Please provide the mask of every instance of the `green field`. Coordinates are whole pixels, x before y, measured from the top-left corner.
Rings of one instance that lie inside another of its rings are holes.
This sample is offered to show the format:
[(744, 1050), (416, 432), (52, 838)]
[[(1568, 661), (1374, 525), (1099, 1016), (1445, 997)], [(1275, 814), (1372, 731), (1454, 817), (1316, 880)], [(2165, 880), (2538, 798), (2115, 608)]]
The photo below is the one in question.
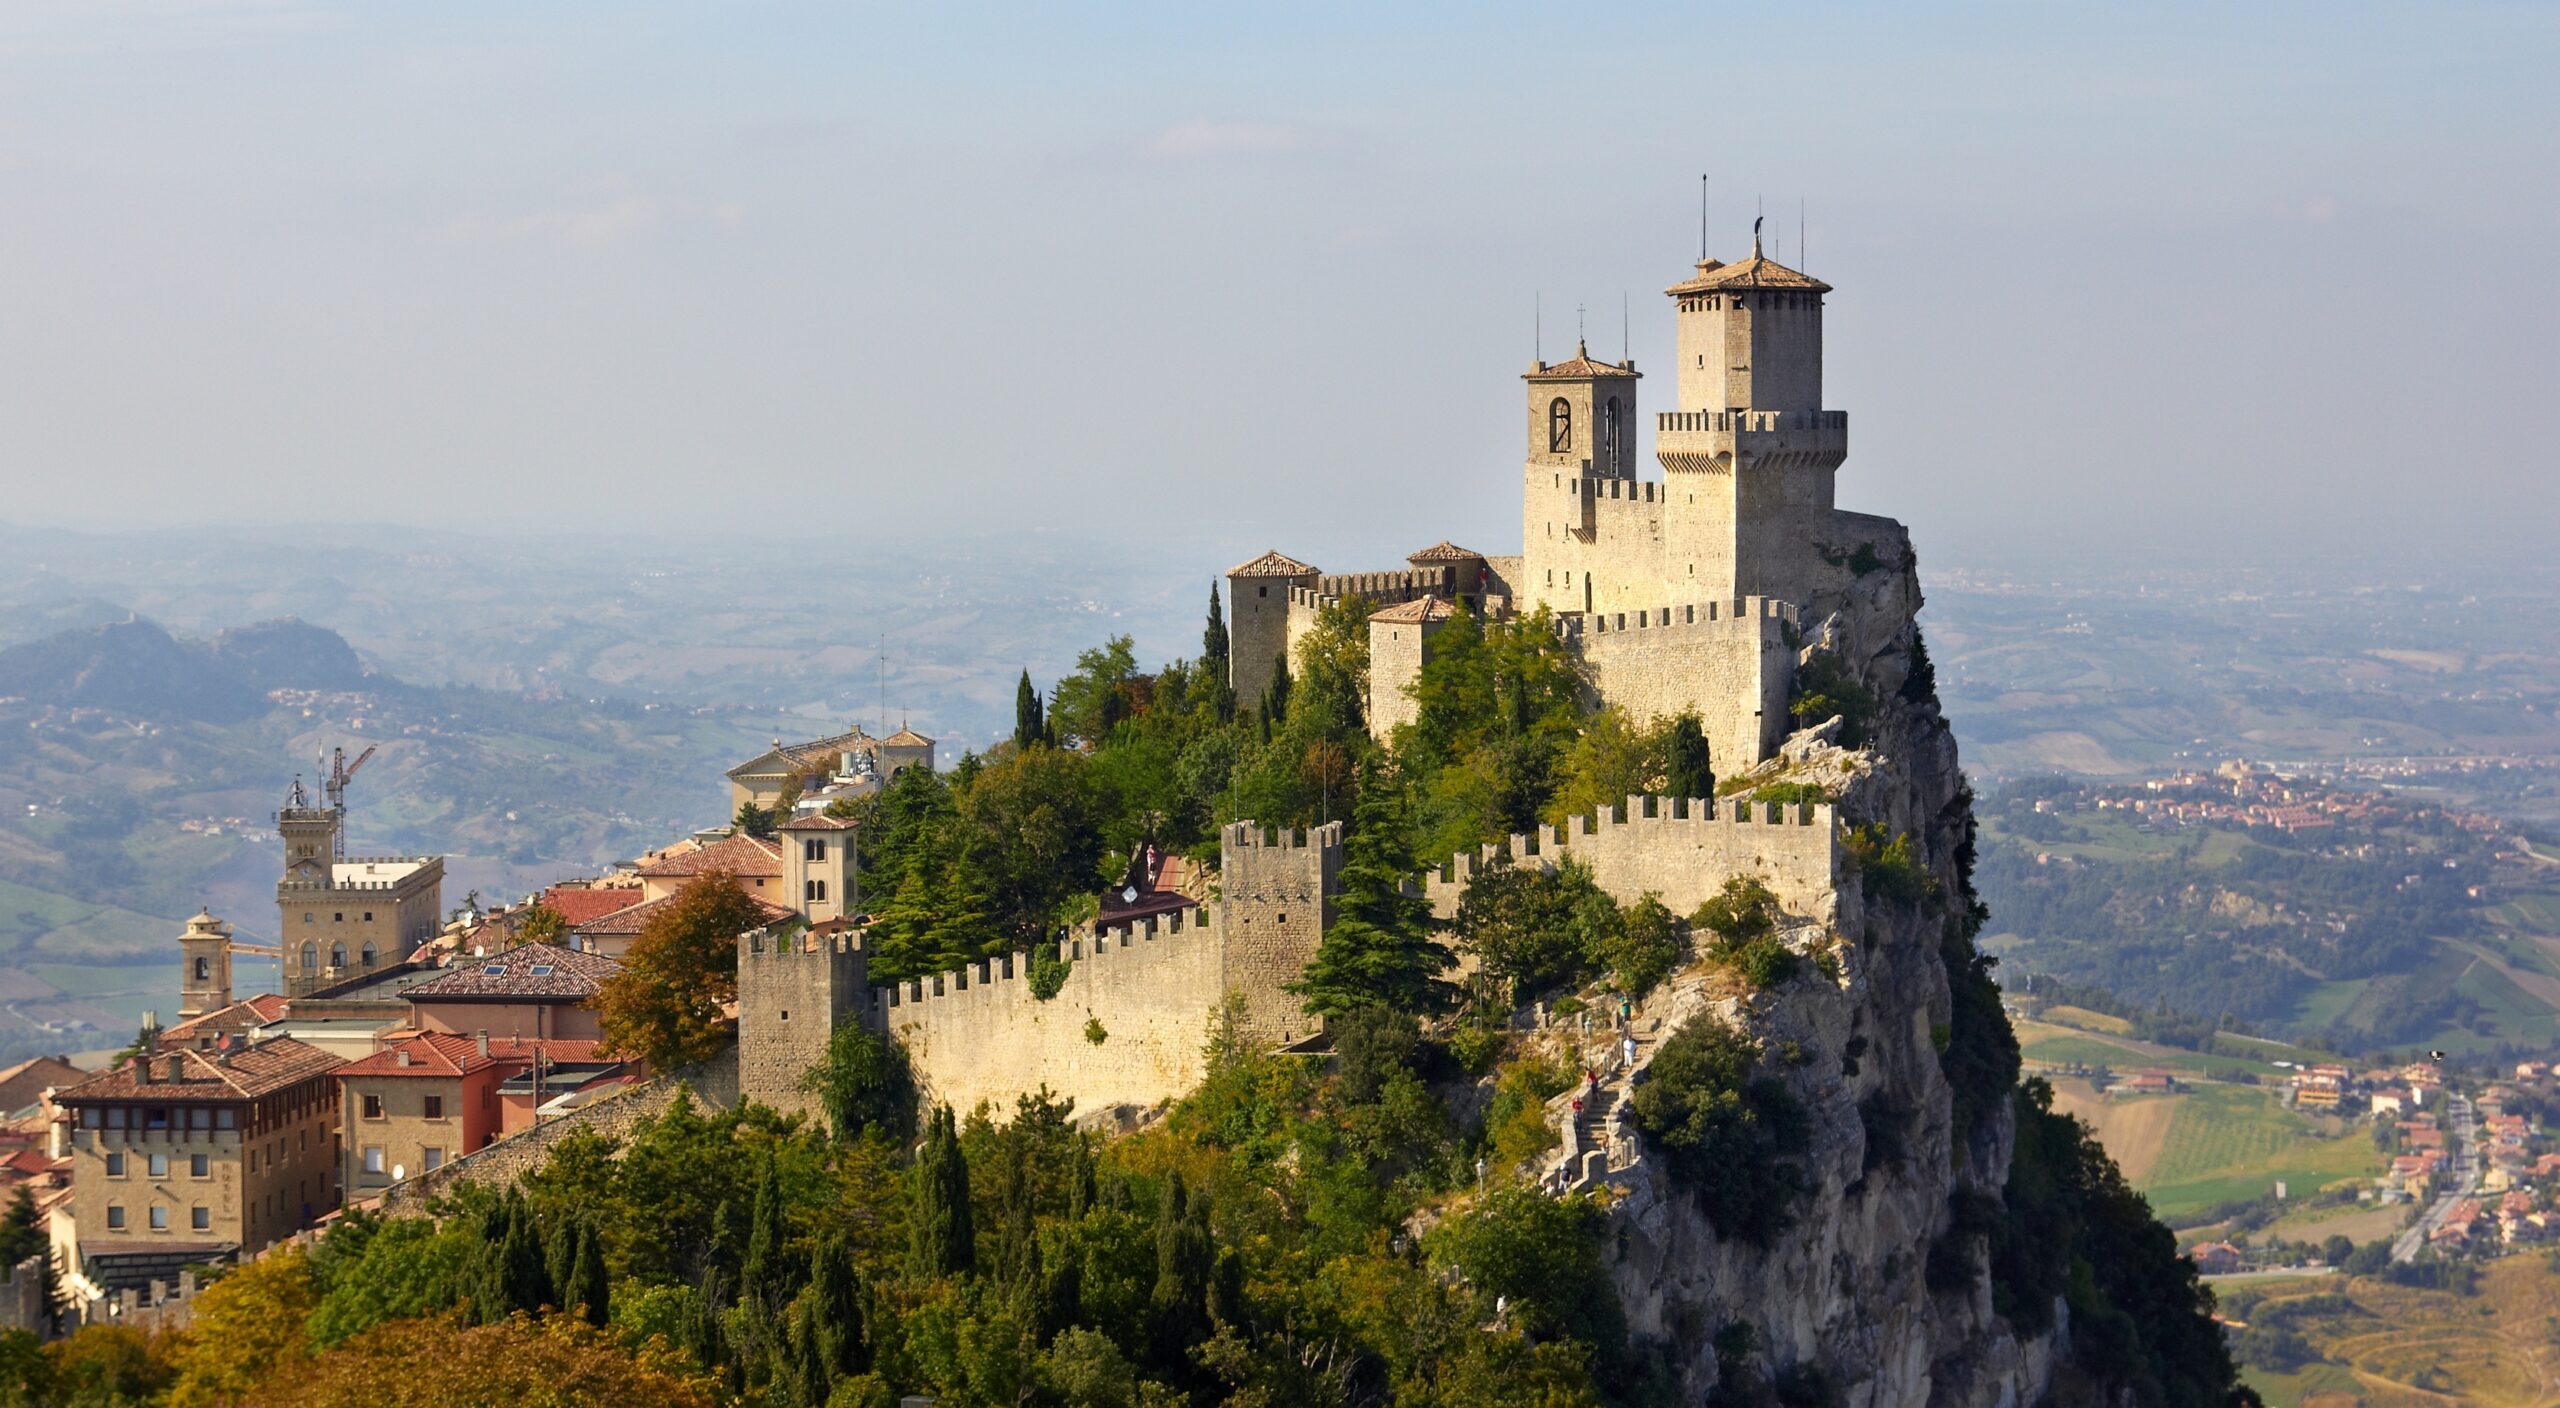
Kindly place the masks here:
[(2173, 1117), (2164, 1147), (2142, 1188), (2164, 1220), (2191, 1213), (2222, 1202), (2266, 1195), (2277, 1180), (2287, 1181), (2292, 1197), (2305, 1197), (2336, 1181), (2374, 1175), (2380, 1159), (2365, 1131), (2339, 1120), (2311, 1118), (2283, 1108), (2272, 1090), (2242, 1086), (2202, 1086), (2183, 1096)]

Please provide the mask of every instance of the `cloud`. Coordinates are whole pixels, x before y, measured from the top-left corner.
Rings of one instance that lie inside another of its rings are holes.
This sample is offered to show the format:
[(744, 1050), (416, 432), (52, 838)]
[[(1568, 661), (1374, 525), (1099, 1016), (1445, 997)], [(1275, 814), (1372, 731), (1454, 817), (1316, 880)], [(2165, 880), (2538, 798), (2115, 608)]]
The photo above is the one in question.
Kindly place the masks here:
[(1308, 145), (1309, 135), (1302, 129), (1286, 123), (1254, 122), (1225, 122), (1194, 118), (1165, 129), (1150, 140), (1147, 148), (1155, 155), (1172, 158), (1279, 153), (1299, 150)]

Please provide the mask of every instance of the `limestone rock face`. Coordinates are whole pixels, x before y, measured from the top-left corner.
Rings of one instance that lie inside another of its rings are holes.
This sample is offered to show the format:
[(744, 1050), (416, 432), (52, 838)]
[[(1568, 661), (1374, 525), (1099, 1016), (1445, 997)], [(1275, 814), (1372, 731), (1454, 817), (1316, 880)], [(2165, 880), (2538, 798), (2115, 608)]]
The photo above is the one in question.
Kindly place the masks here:
[[(1945, 909), (1866, 896), (1852, 866), (1843, 868), (1834, 933), (1815, 923), (1789, 931), (1790, 943), (1835, 953), (1837, 978), (1808, 962), (1791, 981), (1755, 994), (1715, 966), (1691, 967), (1658, 989), (1636, 1013), (1638, 1031), (1656, 1041), (1707, 1011), (1760, 1041), (1768, 1071), (1782, 1078), (1810, 1115), (1809, 1193), (1792, 1226), (1764, 1249), (1721, 1236), (1659, 1156), (1623, 1148), (1611, 1174), (1616, 1280), (1634, 1332), (1671, 1345), (1691, 1400), (1717, 1381), (1716, 1333), (1735, 1322), (1752, 1326), (1766, 1371), (1815, 1369), (1848, 1408), (2032, 1404), (2045, 1393), (2056, 1337), (2022, 1342), (1994, 1312), (1986, 1278), (1978, 1271), (1958, 1287), (1933, 1293), (1926, 1278), (1930, 1249), (1950, 1223), (1950, 1196), (1971, 1187), (1996, 1196), (2006, 1180), (2013, 1128), (2007, 1104), (1999, 1102), (1958, 1148), (1939, 1053), (1951, 1016), (1950, 981), (1941, 952)], [(1954, 741), (1932, 696), (1905, 699), (1921, 593), (1904, 547), (1805, 612), (1880, 701), (1866, 748), (1842, 750), (1827, 729), (1809, 730), (1761, 771), (1832, 787), (1844, 826), (1879, 823), (1887, 836), (1909, 832), (1943, 896), (1958, 893), (1957, 857), (1971, 823)], [(1870, 1150), (1869, 1127), (1901, 1129), (1898, 1151), (1887, 1133)]]

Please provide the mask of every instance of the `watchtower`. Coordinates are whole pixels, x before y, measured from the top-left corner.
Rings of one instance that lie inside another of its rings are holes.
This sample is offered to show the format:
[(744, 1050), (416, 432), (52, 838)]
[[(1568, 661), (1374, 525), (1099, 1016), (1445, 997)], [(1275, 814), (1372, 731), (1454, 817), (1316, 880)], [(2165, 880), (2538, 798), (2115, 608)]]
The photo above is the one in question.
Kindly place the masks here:
[(784, 876), (784, 901), (814, 925), (859, 913), (857, 822), (850, 819), (820, 815), (792, 818), (780, 828)]
[(1658, 508), (1637, 481), (1636, 420), (1638, 375), (1631, 360), (1615, 363), (1593, 360), (1578, 340), (1574, 358), (1558, 363), (1534, 362), (1523, 375), (1526, 420), (1523, 492), (1523, 604), (1569, 613), (1597, 610), (1632, 588), (1648, 603), (1659, 597)]
[(1756, 231), (1751, 257), (1732, 266), (1702, 259), (1693, 276), (1665, 290), (1677, 305), (1677, 408), (1657, 415), (1656, 453), (1664, 469), (1665, 577), (1693, 599), (1724, 600), (1755, 595), (1806, 601), (1833, 509), (1833, 476), (1846, 455), (1846, 415), (1822, 408), (1822, 310), (1830, 285), (1764, 257)]
[(179, 940), (182, 956), (182, 1000), (178, 1015), (181, 1022), (227, 1007), (232, 1003), (231, 960), (232, 927), (203, 910), (187, 922)]
[(1284, 828), (1270, 833), (1252, 822), (1238, 822), (1222, 829), (1221, 901), (1217, 920), (1222, 927), (1224, 989), (1242, 998), (1244, 1035), (1259, 1045), (1279, 1044), (1310, 1034), (1319, 1024), (1304, 1012), (1302, 1000), (1285, 989), (1305, 971), (1333, 918), (1344, 829), (1339, 821), (1301, 832)]
[(1276, 665), (1290, 649), (1290, 616), (1293, 590), (1315, 588), (1319, 575), (1314, 567), (1273, 550), (1228, 571), (1231, 688), (1240, 709), (1256, 708), (1274, 676)]
[(816, 1113), (816, 1103), (800, 1086), (807, 1072), (825, 1058), (832, 1036), (842, 1022), (864, 1022), (870, 1010), (866, 957), (860, 935), (840, 922), (808, 928), (757, 929), (738, 937), (738, 1049), (741, 1097), (788, 1112)]

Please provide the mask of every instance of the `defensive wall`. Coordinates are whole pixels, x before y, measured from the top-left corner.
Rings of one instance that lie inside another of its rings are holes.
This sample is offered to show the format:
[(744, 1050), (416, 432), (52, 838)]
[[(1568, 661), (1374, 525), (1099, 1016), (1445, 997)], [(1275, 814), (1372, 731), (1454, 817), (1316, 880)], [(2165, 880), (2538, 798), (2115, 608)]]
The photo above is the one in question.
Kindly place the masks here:
[(1424, 877), (1422, 889), (1440, 918), (1452, 918), (1471, 878), (1506, 856), (1510, 864), (1552, 868), (1569, 857), (1589, 867), (1598, 886), (1623, 905), (1650, 893), (1684, 917), (1739, 874), (1766, 884), (1788, 912), (1829, 923), (1838, 919), (1836, 814), (1831, 804), (1756, 803), (1741, 799), (1630, 796), (1624, 802), (1459, 854)]
[(1714, 763), (1720, 772), (1737, 772), (1774, 754), (1789, 730), (1788, 701), (1795, 659), (1786, 631), (1798, 622), (1795, 608), (1779, 600), (1755, 597), (1557, 618), (1558, 632), (1576, 645), (1591, 669), (1595, 691), (1602, 702), (1618, 707), (1639, 723), (1692, 711), (1700, 718)]

